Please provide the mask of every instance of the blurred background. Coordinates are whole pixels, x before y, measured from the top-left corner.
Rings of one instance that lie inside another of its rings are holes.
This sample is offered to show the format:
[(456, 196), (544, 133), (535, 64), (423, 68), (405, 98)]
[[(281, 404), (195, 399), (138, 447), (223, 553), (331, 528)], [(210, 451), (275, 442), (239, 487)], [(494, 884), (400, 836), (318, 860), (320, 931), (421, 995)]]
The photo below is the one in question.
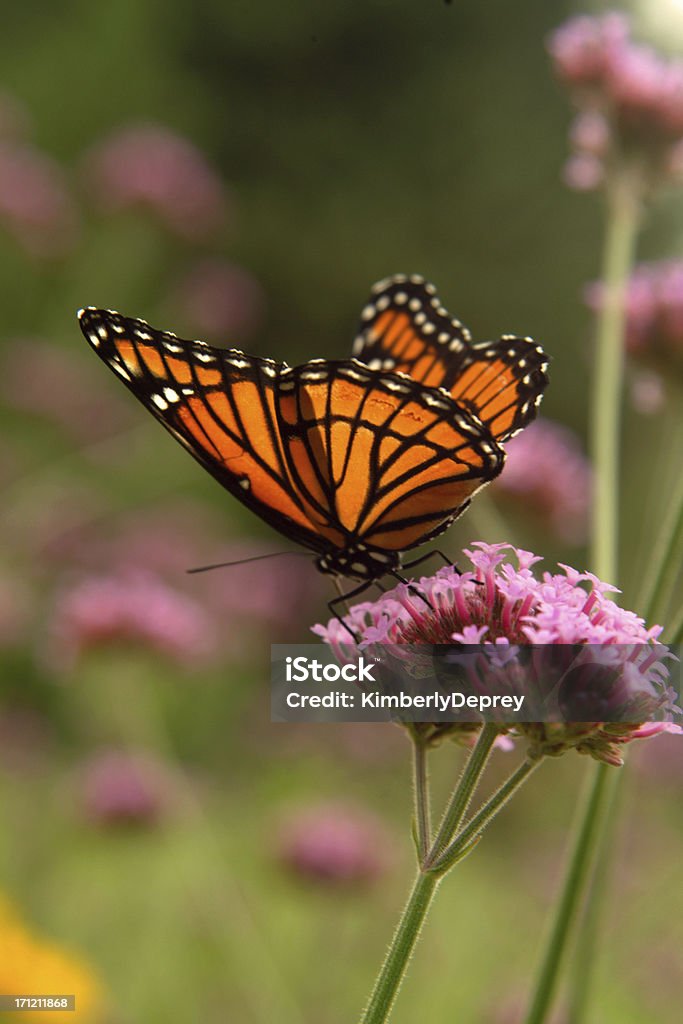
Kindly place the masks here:
[[(437, 285), (443, 303), (481, 340), (515, 332), (538, 338), (552, 357), (551, 385), (520, 457), (449, 533), (445, 546), (454, 555), (473, 539), (510, 541), (583, 569), (591, 472), (584, 454), (593, 327), (583, 288), (598, 276), (603, 222), (600, 198), (563, 185), (568, 103), (552, 75), (543, 40), (576, 7), (553, 0), (427, 0), (251, 2), (124, 0), (105, 5), (76, 0), (50, 5), (27, 1), (5, 7), (0, 42), (0, 521), (0, 992), (32, 991), (36, 976), (54, 979), (53, 992), (80, 992), (78, 1020), (117, 1024), (238, 1021), (242, 1024), (348, 1024), (360, 1012), (412, 874), (408, 743), (394, 727), (271, 725), (267, 686), (270, 642), (306, 642), (311, 624), (327, 619), (328, 586), (307, 559), (282, 557), (204, 575), (186, 576), (188, 567), (282, 550), (288, 545), (240, 507), (163, 432), (90, 352), (74, 319), (80, 305), (106, 306), (184, 335), (295, 363), (316, 357), (345, 358), (372, 282), (394, 272), (419, 272)], [(544, 921), (561, 878), (567, 830), (587, 763), (570, 754), (539, 772), (469, 860), (444, 885), (395, 1013), (395, 1023), (452, 1020), (515, 1024), (529, 986)], [(671, 736), (632, 751), (596, 994), (600, 1024), (679, 1021), (683, 895), (681, 888), (683, 747)], [(633, 361), (628, 366), (622, 536), (624, 601), (631, 607), (680, 463), (683, 422), (677, 382)], [(665, 196), (650, 212), (641, 257), (681, 256), (681, 194)], [(683, 3), (646, 0), (631, 8), (645, 38), (683, 51)], [(461, 750), (448, 745), (434, 757), (435, 789), (442, 799), (460, 768)], [(515, 755), (497, 754), (492, 785)]]

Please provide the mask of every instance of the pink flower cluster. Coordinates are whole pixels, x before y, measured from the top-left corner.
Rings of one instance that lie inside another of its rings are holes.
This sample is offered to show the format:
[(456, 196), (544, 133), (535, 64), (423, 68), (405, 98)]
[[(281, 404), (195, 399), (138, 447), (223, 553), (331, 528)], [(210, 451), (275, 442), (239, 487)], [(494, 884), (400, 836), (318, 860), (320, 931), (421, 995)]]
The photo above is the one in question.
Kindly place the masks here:
[[(246, 659), (267, 634), (269, 640), (285, 639), (297, 627), (301, 628), (322, 595), (322, 579), (305, 557), (286, 556), (270, 558), (281, 549), (242, 538), (225, 547), (225, 528), (195, 502), (168, 504), (125, 516), (119, 525), (104, 532), (97, 526), (102, 509), (89, 491), (73, 493), (73, 486), (63, 500), (51, 492), (45, 517), (30, 519), (30, 529), (21, 522), (14, 528), (13, 543), (40, 554), (39, 563), (50, 571), (59, 570), (61, 582), (51, 599), (47, 625), (47, 642), (40, 658), (58, 672), (69, 671), (81, 653), (115, 645), (148, 651), (184, 668)], [(7, 632), (15, 637), (21, 589), (16, 581), (7, 581)], [(215, 561), (235, 562), (229, 567), (202, 575), (189, 575), (186, 570)], [(3, 582), (0, 578), (0, 645), (3, 641)], [(34, 631), (37, 637), (46, 636), (40, 629)]]
[(128, 406), (118, 392), (101, 388), (96, 370), (80, 358), (78, 353), (58, 345), (53, 341), (30, 338), (18, 338), (7, 341), (0, 355), (0, 395), (8, 407), (35, 416), (64, 431), (74, 440), (88, 446), (127, 427), (132, 419)]
[(599, 17), (581, 16), (570, 19), (551, 35), (548, 46), (558, 76), (571, 92), (579, 110), (570, 135), (573, 152), (565, 172), (567, 183), (578, 189), (593, 189), (602, 181), (615, 154), (648, 156), (652, 171), (658, 175), (679, 174), (683, 160), (683, 61), (664, 58), (653, 49), (632, 41), (629, 20), (621, 13), (611, 12)]
[(150, 824), (157, 820), (169, 802), (172, 786), (169, 772), (148, 753), (135, 753), (112, 749), (98, 752), (81, 766), (82, 797), (85, 814), (95, 824), (106, 826), (117, 825)]
[(386, 868), (386, 838), (381, 822), (366, 810), (345, 805), (329, 803), (310, 807), (293, 814), (281, 827), (279, 841), (279, 857), (287, 867), (301, 877), (314, 881), (337, 885), (372, 881)]
[[(626, 294), (626, 342), (628, 350), (635, 356), (656, 365), (670, 366), (673, 361), (683, 366), (683, 260), (666, 260), (638, 265), (629, 279)], [(606, 302), (605, 286), (600, 282), (594, 282), (586, 287), (585, 298), (588, 306), (597, 313)]]
[(507, 458), (503, 472), (491, 486), (494, 494), (517, 501), (532, 511), (536, 518), (547, 522), (559, 537), (569, 543), (582, 543), (586, 537), (592, 485), (592, 470), (575, 435), (567, 428), (548, 420), (540, 419), (530, 425), (506, 445)]
[[(618, 645), (637, 672), (624, 673), (636, 707), (644, 691), (652, 697), (655, 705), (670, 707), (672, 694), (664, 688), (664, 669), (655, 645), (662, 627), (648, 628), (637, 614), (621, 608), (607, 595), (615, 589), (592, 575), (562, 565), (563, 572), (537, 577), (532, 570), (539, 557), (506, 544), (489, 545), (479, 541), (464, 552), (474, 568), (461, 573), (452, 566), (410, 585), (401, 584), (375, 601), (354, 605), (343, 620), (332, 619), (326, 626), (315, 626), (312, 631), (330, 644), (341, 662), (353, 658), (357, 649), (349, 630), (353, 632), (361, 649), (374, 644), (451, 645), (455, 653), (460, 645), (572, 645)], [(557, 754), (571, 747), (610, 763), (621, 764), (618, 745), (643, 734), (639, 724), (605, 723), (539, 723), (515, 725), (515, 731), (527, 735), (536, 753)], [(648, 734), (666, 729), (683, 730), (666, 722), (650, 722), (643, 728)]]
[(230, 261), (213, 257), (201, 260), (175, 285), (176, 305), (181, 316), (199, 335), (222, 340), (247, 338), (260, 323), (265, 305), (263, 289), (247, 271)]
[(27, 143), (8, 139), (0, 141), (0, 219), (23, 247), (32, 255), (40, 257), (54, 257), (63, 255), (73, 245), (78, 229), (78, 215), (61, 168), (49, 157)]
[(147, 572), (140, 571), (108, 576), (89, 576), (65, 591), (56, 606), (51, 625), (52, 637), (52, 653), (57, 663), (68, 667), (85, 651), (108, 644), (138, 644), (171, 660), (191, 665), (214, 653), (217, 641), (213, 623), (205, 611), (189, 597), (169, 587), (158, 578)]
[(86, 169), (92, 191), (102, 207), (111, 210), (119, 210), (142, 205), (153, 211), (170, 229), (189, 241), (200, 241), (212, 236), (223, 227), (230, 211), (231, 202), (223, 182), (201, 153), (190, 141), (157, 124), (144, 124), (122, 128), (111, 135), (91, 152), (86, 162)]

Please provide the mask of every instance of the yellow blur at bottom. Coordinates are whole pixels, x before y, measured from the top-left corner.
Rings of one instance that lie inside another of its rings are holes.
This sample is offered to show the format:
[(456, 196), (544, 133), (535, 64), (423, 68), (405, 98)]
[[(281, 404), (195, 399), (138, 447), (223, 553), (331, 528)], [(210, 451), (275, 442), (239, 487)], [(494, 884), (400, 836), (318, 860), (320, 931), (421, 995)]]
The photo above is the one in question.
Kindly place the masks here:
[(95, 972), (88, 963), (77, 954), (32, 931), (4, 895), (0, 894), (0, 995), (75, 995), (76, 1007), (74, 1011), (46, 1010), (22, 1010), (0, 1013), (0, 1021), (5, 1024), (54, 1024), (62, 1020), (80, 1024), (98, 1024), (104, 1018), (104, 1002), (102, 986)]

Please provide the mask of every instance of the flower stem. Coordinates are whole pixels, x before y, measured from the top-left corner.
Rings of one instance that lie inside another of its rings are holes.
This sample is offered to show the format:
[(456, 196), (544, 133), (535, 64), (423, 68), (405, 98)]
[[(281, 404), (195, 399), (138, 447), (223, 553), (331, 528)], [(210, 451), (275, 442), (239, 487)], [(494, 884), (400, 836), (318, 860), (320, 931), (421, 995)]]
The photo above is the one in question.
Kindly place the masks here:
[(627, 281), (633, 262), (640, 217), (639, 181), (633, 175), (625, 173), (614, 178), (607, 191), (608, 214), (602, 272), (605, 300), (598, 317), (596, 343), (595, 381), (592, 395), (591, 446), (595, 475), (595, 490), (593, 502), (592, 565), (594, 572), (606, 582), (615, 583), (617, 570), (619, 479), (619, 440), (620, 432), (623, 366), (623, 343), (625, 323), (625, 296)]
[(580, 810), (574, 845), (570, 858), (563, 891), (560, 898), (548, 942), (537, 979), (531, 1005), (524, 1024), (543, 1024), (550, 1007), (557, 981), (562, 959), (594, 856), (600, 833), (599, 825), (604, 812), (608, 787), (607, 782), (609, 767), (601, 763), (592, 775), (586, 798)]
[(387, 1020), (406, 971), (411, 955), (420, 933), (435, 891), (440, 879), (438, 875), (420, 870), (398, 925), (367, 1006), (361, 1019), (361, 1024), (382, 1024)]
[(531, 760), (527, 759), (518, 767), (471, 819), (468, 823), (456, 836), (452, 843), (442, 854), (435, 863), (435, 868), (447, 867), (449, 863), (459, 859), (459, 855), (473, 842), (527, 779), (540, 763), (541, 759)]
[(647, 620), (651, 617), (659, 617), (664, 614), (678, 575), (683, 555), (683, 474), (677, 480), (664, 523), (655, 543), (649, 568), (647, 572), (638, 604), (639, 613)]
[(432, 866), (449, 843), (462, 821), (477, 783), (489, 757), (500, 728), (494, 723), (486, 722), (478, 735), (476, 744), (472, 750), (442, 818), (439, 830), (427, 858), (426, 866)]
[(566, 1024), (582, 1024), (586, 1017), (595, 965), (602, 916), (608, 887), (610, 862), (609, 852), (612, 848), (618, 820), (619, 797), (622, 792), (624, 773), (610, 770), (608, 765), (600, 765), (606, 776), (606, 789), (601, 833), (598, 839), (594, 868), (580, 923), (580, 940), (576, 945), (573, 964)]
[(683, 608), (682, 606), (674, 618), (673, 623), (668, 629), (666, 635), (666, 641), (672, 645), (677, 645), (683, 643)]
[[(374, 985), (371, 996), (362, 1016), (360, 1024), (383, 1024), (388, 1018), (407, 969), (411, 955), (420, 934), (426, 915), (443, 872), (434, 872), (430, 868), (461, 822), (478, 781), (486, 764), (499, 729), (495, 723), (486, 723), (481, 729), (475, 746), (471, 752), (444, 814), (437, 838), (423, 859), (415, 882)], [(421, 780), (426, 777), (424, 753), (419, 757), (415, 750), (416, 811), (418, 840), (420, 846), (420, 820), (426, 811), (426, 789)], [(424, 802), (419, 810), (416, 804), (425, 797)]]
[[(590, 433), (595, 478), (593, 502), (591, 560), (593, 570), (603, 581), (617, 583), (618, 562), (619, 452), (623, 374), (623, 355), (626, 315), (625, 304), (627, 281), (632, 269), (641, 216), (641, 179), (637, 168), (626, 168), (609, 182), (607, 192), (607, 219), (602, 271), (605, 299), (597, 320), (595, 366)], [(588, 879), (588, 868), (598, 842), (600, 821), (607, 805), (607, 766), (601, 764), (595, 767), (589, 795), (578, 822), (574, 849), (539, 974), (526, 1024), (543, 1024), (549, 1009), (574, 918)], [(597, 919), (591, 933), (597, 934)]]
[(412, 734), (413, 750), (413, 773), (415, 808), (415, 826), (418, 856), (421, 864), (425, 860), (429, 847), (431, 836), (431, 822), (429, 792), (429, 784), (427, 770), (427, 746), (417, 735)]

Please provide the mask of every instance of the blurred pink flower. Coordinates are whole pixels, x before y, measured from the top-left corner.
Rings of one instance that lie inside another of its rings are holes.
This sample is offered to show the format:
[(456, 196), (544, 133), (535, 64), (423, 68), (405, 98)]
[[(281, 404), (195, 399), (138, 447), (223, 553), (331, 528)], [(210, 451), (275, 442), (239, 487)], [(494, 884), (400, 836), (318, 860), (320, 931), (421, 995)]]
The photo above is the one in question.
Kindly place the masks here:
[(91, 151), (86, 160), (86, 171), (94, 197), (105, 210), (117, 211), (141, 204), (150, 208), (170, 229), (189, 241), (199, 241), (215, 235), (223, 230), (231, 212), (232, 200), (223, 181), (198, 148), (191, 142), (162, 125), (152, 123), (127, 126), (114, 132)]
[(172, 792), (172, 785), (169, 773), (160, 763), (147, 753), (134, 753), (117, 750), (103, 750), (92, 756), (80, 769), (83, 804), (86, 815), (93, 823), (99, 825), (148, 824), (155, 822), (169, 805)]
[(683, 137), (683, 61), (667, 59), (651, 48), (634, 42), (631, 37), (629, 20), (622, 13), (610, 12), (604, 15), (572, 17), (549, 37), (548, 46), (558, 78), (567, 86), (579, 111), (570, 133), (573, 155), (565, 169), (565, 179), (571, 187), (583, 190), (595, 188), (602, 183), (613, 159), (634, 154), (647, 161), (651, 181), (674, 174), (677, 161), (676, 153)]
[(72, 245), (76, 238), (78, 222), (77, 212), (62, 171), (55, 161), (33, 147), (26, 144), (5, 140), (0, 142), (0, 219), (19, 242), (34, 257), (54, 257), (63, 255)]
[(638, 748), (637, 754), (632, 761), (637, 771), (654, 779), (660, 784), (670, 783), (679, 787), (683, 781), (683, 745), (678, 735), (662, 735), (658, 743), (644, 744)]
[(548, 49), (554, 61), (558, 76), (573, 86), (589, 86), (599, 83), (603, 80), (615, 52), (619, 54), (628, 41), (630, 29), (628, 18), (619, 12), (611, 12), (601, 17), (581, 16), (572, 17), (552, 33), (548, 41)]
[[(18, 523), (15, 532), (40, 553), (40, 563), (80, 572), (82, 579), (116, 579), (123, 585), (142, 574), (192, 602), (213, 623), (229, 623), (231, 628), (218, 630), (221, 654), (236, 657), (253, 649), (254, 640), (291, 639), (292, 630), (298, 628), (303, 636), (311, 612), (324, 593), (324, 581), (309, 559), (295, 553), (269, 557), (283, 550), (278, 546), (247, 539), (235, 540), (235, 530), (230, 521), (212, 514), (208, 507), (197, 502), (176, 500), (127, 512), (118, 523), (101, 528), (102, 504), (91, 495), (76, 491), (72, 482), (64, 493), (47, 492), (38, 503), (46, 508), (46, 516), (32, 514), (27, 531)], [(256, 557), (260, 559), (200, 574), (188, 574), (188, 570), (208, 564), (241, 560)]]
[(174, 302), (178, 307), (179, 315), (201, 335), (223, 340), (247, 338), (261, 322), (263, 316), (265, 301), (263, 290), (254, 277), (242, 268), (226, 260), (215, 258), (202, 260), (177, 284)]
[(507, 458), (503, 472), (492, 485), (493, 493), (502, 497), (509, 496), (521, 501), (536, 516), (546, 520), (562, 539), (571, 543), (582, 543), (586, 538), (592, 486), (592, 474), (590, 465), (575, 435), (566, 427), (545, 419), (538, 419), (506, 445)]
[(644, 371), (636, 374), (629, 382), (630, 386), (629, 391), (632, 405), (635, 410), (644, 415), (654, 415), (662, 409), (665, 403), (665, 392), (664, 383), (661, 376), (655, 372)]
[[(666, 373), (673, 365), (683, 368), (683, 260), (667, 260), (656, 262), (638, 264), (628, 282), (626, 296), (626, 343), (628, 351), (635, 358)], [(603, 308), (607, 298), (604, 285), (600, 282), (593, 282), (586, 287), (584, 295), (586, 303), (595, 313)]]
[(609, 145), (609, 123), (603, 114), (593, 110), (589, 110), (578, 113), (570, 128), (570, 139), (574, 146), (585, 154), (604, 155)]
[(604, 167), (600, 159), (590, 153), (574, 153), (568, 158), (563, 169), (562, 176), (566, 185), (572, 189), (579, 192), (595, 190), (602, 182), (604, 178)]
[(217, 642), (216, 628), (208, 613), (195, 601), (171, 587), (152, 574), (142, 571), (106, 576), (91, 576), (83, 579), (62, 592), (57, 598), (50, 623), (52, 663), (62, 669), (71, 667), (81, 654), (93, 649), (109, 645), (139, 645), (173, 661), (189, 666), (205, 660), (215, 653)]
[[(210, 572), (201, 578), (201, 589), (219, 617), (241, 622), (246, 631), (266, 625), (281, 633), (307, 621), (307, 615), (324, 593), (323, 579), (315, 570), (310, 560), (293, 552)], [(273, 554), (283, 549), (273, 544), (242, 541), (220, 549), (218, 561), (234, 561)]]
[(132, 422), (127, 403), (119, 401), (118, 394), (100, 387), (100, 377), (82, 359), (62, 347), (48, 341), (33, 339), (15, 339), (6, 344), (0, 356), (0, 396), (9, 407), (50, 420), (70, 435), (74, 440), (87, 445), (126, 427)]
[(386, 869), (386, 836), (381, 821), (367, 810), (336, 803), (325, 803), (294, 813), (281, 827), (278, 848), (279, 859), (300, 877), (330, 884), (366, 883), (375, 879)]

